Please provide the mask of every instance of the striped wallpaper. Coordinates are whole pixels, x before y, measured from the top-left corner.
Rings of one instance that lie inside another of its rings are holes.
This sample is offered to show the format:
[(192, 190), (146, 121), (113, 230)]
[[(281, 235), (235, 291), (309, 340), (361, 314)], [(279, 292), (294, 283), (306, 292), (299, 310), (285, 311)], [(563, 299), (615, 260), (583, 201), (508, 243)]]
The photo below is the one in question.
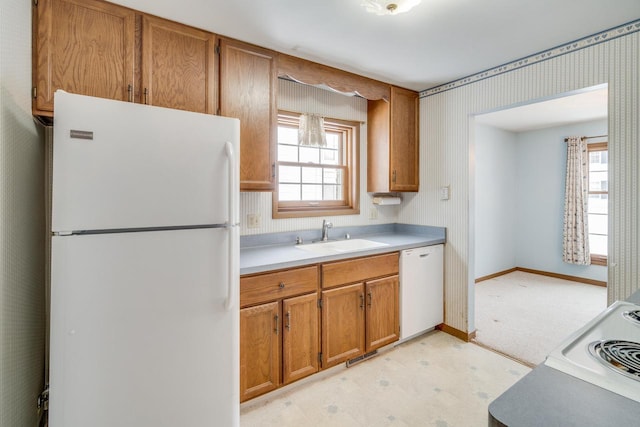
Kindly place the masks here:
[[(334, 226), (339, 227), (354, 225), (366, 225), (390, 223), (396, 222), (399, 206), (374, 207), (371, 196), (366, 193), (366, 139), (367, 101), (363, 98), (352, 96), (346, 96), (335, 92), (280, 79), (278, 91), (278, 108), (287, 111), (313, 113), (324, 117), (361, 122), (360, 137), (360, 214), (335, 216), (285, 219), (272, 219), (272, 197), (270, 192), (242, 192), (240, 198), (240, 207), (241, 235), (245, 235), (313, 229), (320, 229), (324, 218), (333, 222)], [(246, 214), (257, 214), (261, 215), (261, 226), (257, 228), (247, 228)], [(370, 209), (376, 209), (377, 219), (369, 219)]]
[[(473, 115), (552, 97), (597, 85), (608, 84), (609, 94), (610, 206), (609, 279), (608, 302), (626, 297), (640, 287), (639, 264), (640, 226), (640, 171), (640, 31), (627, 34), (502, 73), (454, 86), (450, 89), (425, 91), (420, 101), (420, 193), (405, 203), (399, 214), (398, 222), (447, 227), (447, 240), (445, 259), (445, 323), (457, 329), (470, 332), (474, 330), (473, 311), (474, 302), (473, 293), (473, 237), (469, 214), (473, 184), (470, 179), (473, 162), (472, 143)], [(450, 184), (450, 201), (439, 201), (438, 187)], [(640, 27), (640, 21), (628, 25)]]
[(35, 124), (31, 112), (31, 3), (20, 0), (3, 0), (0, 9), (0, 427), (31, 427), (39, 425), (41, 413), (36, 407), (36, 399), (44, 387), (45, 339), (45, 275), (44, 242), (45, 232), (44, 179), (44, 146), (41, 133)]

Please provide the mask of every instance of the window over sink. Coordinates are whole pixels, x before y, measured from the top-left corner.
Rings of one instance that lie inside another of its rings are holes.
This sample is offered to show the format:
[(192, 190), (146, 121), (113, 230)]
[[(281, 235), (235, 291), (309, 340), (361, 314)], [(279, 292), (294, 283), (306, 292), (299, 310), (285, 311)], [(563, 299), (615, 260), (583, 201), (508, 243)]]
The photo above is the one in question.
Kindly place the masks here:
[(326, 146), (299, 145), (298, 134), (300, 114), (296, 113), (280, 111), (278, 117), (276, 177), (276, 189), (273, 193), (273, 218), (280, 218), (355, 214), (359, 214), (358, 152), (360, 123), (329, 118), (324, 118), (324, 127), (327, 142)]

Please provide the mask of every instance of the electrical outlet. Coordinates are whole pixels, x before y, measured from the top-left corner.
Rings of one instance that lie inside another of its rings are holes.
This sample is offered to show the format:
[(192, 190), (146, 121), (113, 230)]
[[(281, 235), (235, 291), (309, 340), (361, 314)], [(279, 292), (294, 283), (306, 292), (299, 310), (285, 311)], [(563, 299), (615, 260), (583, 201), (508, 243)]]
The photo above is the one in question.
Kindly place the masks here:
[(259, 228), (261, 225), (261, 215), (256, 213), (252, 214), (247, 214), (247, 228)]
[(440, 200), (449, 200), (450, 196), (450, 187), (448, 186), (443, 186), (441, 187), (440, 188)]
[(369, 215), (369, 219), (373, 220), (378, 218), (378, 212), (377, 208), (372, 206), (373, 207), (370, 207)]

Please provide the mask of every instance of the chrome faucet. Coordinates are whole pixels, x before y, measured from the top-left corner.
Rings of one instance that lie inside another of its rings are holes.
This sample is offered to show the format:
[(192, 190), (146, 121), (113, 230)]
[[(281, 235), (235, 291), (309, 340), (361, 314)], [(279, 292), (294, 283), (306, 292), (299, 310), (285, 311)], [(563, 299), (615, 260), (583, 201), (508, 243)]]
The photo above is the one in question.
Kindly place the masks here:
[(333, 224), (330, 222), (325, 221), (327, 220), (323, 220), (322, 229), (322, 234), (321, 241), (325, 242), (328, 241), (328, 229), (333, 227)]

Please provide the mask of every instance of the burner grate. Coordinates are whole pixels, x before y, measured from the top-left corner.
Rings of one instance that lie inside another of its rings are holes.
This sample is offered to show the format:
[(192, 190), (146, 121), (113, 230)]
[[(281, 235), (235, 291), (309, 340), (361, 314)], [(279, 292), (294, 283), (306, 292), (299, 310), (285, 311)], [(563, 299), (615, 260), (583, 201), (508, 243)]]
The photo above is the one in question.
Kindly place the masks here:
[(632, 310), (630, 311), (625, 311), (623, 314), (624, 317), (632, 322), (640, 325), (640, 310)]
[(640, 381), (640, 343), (630, 341), (616, 340), (607, 340), (594, 342), (590, 344), (589, 349), (592, 355), (598, 360), (605, 365), (624, 375)]

